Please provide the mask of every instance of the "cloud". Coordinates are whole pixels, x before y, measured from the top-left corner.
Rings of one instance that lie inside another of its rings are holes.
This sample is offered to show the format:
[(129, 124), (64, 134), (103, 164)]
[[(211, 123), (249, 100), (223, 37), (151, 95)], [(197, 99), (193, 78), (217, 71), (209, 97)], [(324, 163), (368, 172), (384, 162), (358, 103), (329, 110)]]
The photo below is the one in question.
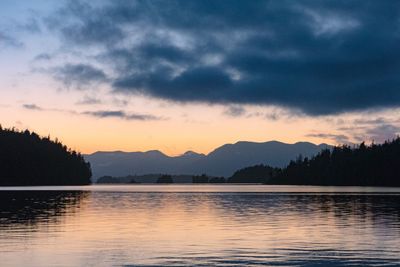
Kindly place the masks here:
[(303, 119), (306, 115), (299, 110), (293, 109), (288, 109), (280, 108), (276, 106), (268, 108), (263, 111), (259, 111), (251, 112), (246, 115), (247, 118), (257, 117), (271, 121), (286, 120), (289, 124), (289, 122), (293, 122), (294, 120)]
[(349, 143), (349, 137), (346, 135), (340, 134), (336, 134), (318, 133), (314, 133), (306, 135), (308, 137), (317, 138), (334, 140), (336, 143), (341, 144), (345, 144)]
[(66, 44), (82, 51), (97, 51), (96, 65), (112, 69), (113, 75), (109, 80), (102, 70), (75, 66), (60, 70), (58, 77), (62, 82), (77, 81), (82, 82), (97, 81), (108, 82), (114, 91), (130, 94), (141, 94), (181, 102), (203, 102), (208, 103), (273, 105), (297, 110), (313, 116), (363, 110), (380, 107), (387, 108), (399, 106), (400, 100), (400, 52), (398, 48), (400, 27), (398, 16), (398, 4), (394, 1), (355, 0), (347, 1), (257, 1), (172, 0), (168, 1), (107, 1), (96, 5), (76, 0), (70, 2), (48, 20), (51, 29), (57, 33)]
[(164, 117), (160, 117), (153, 115), (149, 114), (129, 113), (125, 111), (119, 110), (106, 110), (86, 111), (80, 112), (72, 110), (59, 109), (55, 108), (47, 108), (41, 107), (35, 104), (23, 104), (22, 107), (29, 110), (42, 111), (59, 112), (72, 114), (77, 115), (81, 115), (90, 116), (98, 118), (117, 118), (132, 121), (136, 120), (137, 121), (152, 121), (165, 120), (168, 119)]
[(18, 48), (23, 47), (23, 43), (18, 40), (13, 36), (6, 32), (0, 30), (0, 48), (5, 47), (9, 47)]
[(396, 111), (384, 114), (379, 114), (376, 116), (371, 116), (371, 114), (363, 113), (354, 118), (344, 118), (332, 120), (331, 125), (336, 134), (314, 133), (307, 135), (309, 137), (325, 138), (335, 140), (339, 143), (348, 143), (371, 142), (381, 143), (396, 137), (400, 134), (400, 121), (396, 116), (392, 116), (398, 111)]
[(88, 85), (101, 83), (106, 81), (107, 77), (105, 73), (101, 70), (90, 65), (84, 64), (65, 64), (65, 66), (52, 68), (50, 71), (56, 79), (61, 80), (67, 87), (73, 86), (79, 89), (81, 89)]
[[(33, 17), (29, 17), (25, 22), (21, 23), (17, 23), (15, 26), (17, 30), (25, 31), (32, 34), (41, 33), (42, 31), (40, 23), (37, 18)], [(37, 16), (37, 14), (33, 14), (32, 16)]]
[(95, 105), (100, 104), (103, 102), (100, 99), (88, 96), (85, 96), (83, 99), (75, 103), (78, 105)]
[(400, 127), (395, 125), (389, 124), (383, 124), (378, 126), (367, 130), (366, 133), (370, 140), (379, 143), (381, 143), (385, 141), (390, 140), (399, 136), (400, 132)]
[(118, 118), (128, 120), (129, 120), (149, 121), (154, 120), (162, 120), (163, 118), (152, 115), (146, 114), (141, 114), (129, 113), (129, 114), (123, 111), (119, 110), (115, 111), (106, 110), (102, 110), (98, 111), (86, 111), (81, 114), (88, 115), (99, 118)]
[(52, 59), (52, 56), (50, 54), (46, 53), (42, 53), (38, 54), (38, 55), (34, 57), (34, 61), (48, 61)]
[(38, 106), (35, 104), (23, 104), (23, 108), (30, 110), (34, 110), (41, 111), (44, 109), (42, 107)]
[(380, 117), (379, 118), (369, 119), (362, 118), (360, 119), (356, 119), (353, 121), (354, 125), (370, 125), (383, 124), (388, 123), (388, 120), (384, 118)]
[(235, 106), (229, 106), (224, 112), (225, 115), (233, 117), (238, 117), (242, 116), (246, 114), (246, 109), (241, 106), (233, 105)]

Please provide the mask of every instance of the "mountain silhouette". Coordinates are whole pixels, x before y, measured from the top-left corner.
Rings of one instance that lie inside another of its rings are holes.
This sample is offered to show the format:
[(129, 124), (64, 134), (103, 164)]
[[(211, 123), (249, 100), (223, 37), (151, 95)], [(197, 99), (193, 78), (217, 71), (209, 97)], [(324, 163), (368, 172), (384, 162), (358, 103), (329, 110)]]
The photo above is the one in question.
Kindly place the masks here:
[(300, 155), (307, 157), (317, 154), (323, 149), (330, 148), (327, 144), (316, 145), (308, 142), (300, 142), (293, 144), (288, 144), (276, 141), (263, 142), (263, 143), (241, 141), (234, 144), (226, 144), (218, 148), (206, 155), (197, 153), (192, 151), (188, 151), (180, 156), (171, 157), (157, 150), (142, 152), (124, 152), (120, 151), (106, 152), (99, 151), (89, 155), (85, 155), (85, 159), (91, 163), (93, 176), (96, 180), (99, 177), (107, 175), (114, 176), (139, 175), (154, 173), (180, 174), (199, 175), (204, 173), (214, 176), (222, 176), (226, 177), (230, 176), (237, 170), (244, 167), (260, 164), (266, 164), (273, 167), (284, 167), (294, 158)]

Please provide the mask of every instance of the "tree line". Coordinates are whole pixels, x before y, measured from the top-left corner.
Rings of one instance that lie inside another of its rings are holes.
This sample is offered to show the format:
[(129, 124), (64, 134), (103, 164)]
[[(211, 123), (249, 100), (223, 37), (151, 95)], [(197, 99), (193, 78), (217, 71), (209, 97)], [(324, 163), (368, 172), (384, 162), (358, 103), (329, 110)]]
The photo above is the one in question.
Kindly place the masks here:
[(13, 129), (3, 129), (0, 125), (0, 186), (19, 186), (42, 185), (85, 185), (91, 183), (91, 171), (90, 164), (86, 162), (81, 154), (68, 148), (56, 139), (52, 140), (48, 137), (40, 137), (37, 133), (28, 131), (20, 131)]
[(379, 144), (366, 145), (364, 142), (357, 146), (352, 147), (348, 145), (336, 146), (332, 150), (326, 149), (311, 158), (303, 157), (299, 156), (296, 161), (291, 161), (287, 167), (282, 169), (271, 179), (266, 182), (269, 184), (306, 185), (326, 185), (349, 186), (400, 186), (400, 138), (398, 138)]
[[(205, 174), (192, 176), (192, 183), (256, 183), (286, 185), (315, 185), (338, 186), (400, 186), (400, 137), (380, 144), (373, 143), (367, 146), (364, 142), (356, 146), (343, 145), (323, 150), (311, 158), (299, 156), (293, 160), (284, 168), (276, 168), (266, 165), (261, 164), (244, 168), (237, 171), (230, 177), (212, 177)], [(162, 175), (157, 179), (156, 183), (175, 183), (173, 177), (169, 175)], [(112, 178), (109, 182), (115, 182)]]
[[(261, 164), (244, 168), (237, 171), (230, 177), (226, 179), (226, 183), (259, 183), (281, 185), (313, 185), (336, 186), (387, 186), (400, 187), (400, 136), (392, 140), (387, 141), (382, 144), (376, 144), (366, 145), (364, 142), (355, 146), (343, 145), (323, 150), (311, 158), (299, 156), (296, 160), (292, 160), (285, 168), (276, 168)], [(193, 183), (208, 183), (210, 178), (203, 174), (202, 176), (194, 176)]]
[(244, 168), (237, 171), (231, 176), (227, 178), (221, 177), (210, 177), (204, 174), (197, 176), (193, 176), (192, 182), (195, 183), (266, 183), (270, 179), (276, 175), (280, 170), (279, 168), (274, 168), (267, 165), (261, 164), (253, 166)]

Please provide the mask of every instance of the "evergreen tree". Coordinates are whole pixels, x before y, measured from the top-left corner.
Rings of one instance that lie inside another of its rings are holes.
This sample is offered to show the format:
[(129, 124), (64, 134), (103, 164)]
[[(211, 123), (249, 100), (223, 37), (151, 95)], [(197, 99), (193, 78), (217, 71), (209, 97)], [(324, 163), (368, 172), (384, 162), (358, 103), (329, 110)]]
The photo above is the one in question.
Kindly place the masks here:
[(23, 131), (17, 131), (14, 129), (4, 129), (0, 126), (0, 186), (18, 186), (41, 185), (85, 185), (91, 183), (91, 171), (90, 164), (86, 162), (81, 154), (68, 148), (57, 140), (53, 141), (48, 137), (41, 137), (36, 134), (27, 130)]
[(334, 147), (332, 150), (326, 149), (310, 159), (306, 158), (300, 158), (295, 161), (291, 161), (288, 166), (267, 182), (270, 184), (312, 185), (364, 186), (400, 186), (400, 137), (379, 145), (373, 143), (368, 147), (364, 142), (354, 148), (346, 145)]
[(227, 181), (229, 183), (264, 183), (266, 182), (274, 176), (280, 170), (266, 165), (254, 165), (256, 166), (248, 167), (244, 168), (235, 172)]
[(208, 183), (209, 181), (209, 177), (205, 174), (203, 174), (199, 176), (193, 176), (192, 179), (192, 183)]
[(158, 183), (168, 184), (173, 183), (173, 179), (171, 175), (164, 175), (160, 176), (157, 180), (157, 184)]

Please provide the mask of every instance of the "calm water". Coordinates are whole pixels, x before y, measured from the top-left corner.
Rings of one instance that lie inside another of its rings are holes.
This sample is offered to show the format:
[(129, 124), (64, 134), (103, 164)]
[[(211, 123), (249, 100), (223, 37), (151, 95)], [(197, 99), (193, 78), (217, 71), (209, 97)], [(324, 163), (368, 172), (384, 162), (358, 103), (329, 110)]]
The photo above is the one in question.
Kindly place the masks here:
[(200, 266), (400, 266), (400, 189), (341, 187), (297, 187), (249, 185), (244, 186), (206, 185), (134, 185), (126, 186), (1, 188), (0, 193), (0, 266)]

